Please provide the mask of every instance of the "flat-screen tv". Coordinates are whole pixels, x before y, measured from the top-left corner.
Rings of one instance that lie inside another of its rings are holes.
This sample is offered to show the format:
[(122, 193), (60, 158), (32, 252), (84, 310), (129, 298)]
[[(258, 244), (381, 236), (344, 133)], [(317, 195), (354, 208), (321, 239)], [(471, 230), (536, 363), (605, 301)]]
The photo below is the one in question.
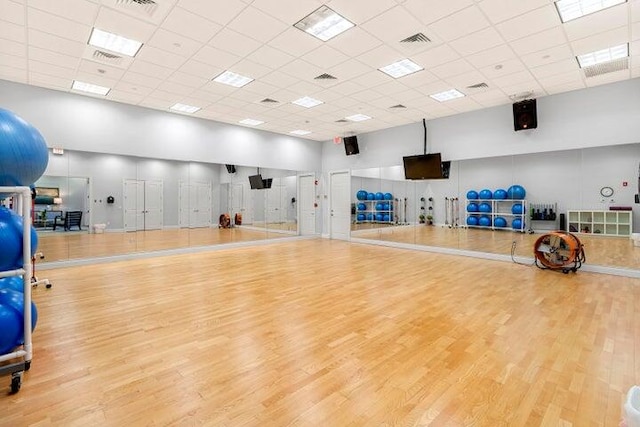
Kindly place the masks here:
[(409, 180), (441, 179), (443, 178), (443, 171), (440, 153), (435, 153), (431, 154), (408, 156), (403, 157), (404, 168), (405, 172), (405, 178)]
[(265, 188), (263, 179), (262, 178), (260, 174), (257, 175), (249, 176), (250, 188), (253, 189), (261, 189)]

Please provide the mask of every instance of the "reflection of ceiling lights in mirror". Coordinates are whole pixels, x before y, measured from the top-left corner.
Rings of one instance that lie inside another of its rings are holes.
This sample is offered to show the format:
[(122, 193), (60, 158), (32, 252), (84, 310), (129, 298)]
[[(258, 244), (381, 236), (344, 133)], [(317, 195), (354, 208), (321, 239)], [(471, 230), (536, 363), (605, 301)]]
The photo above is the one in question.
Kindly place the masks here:
[(335, 12), (327, 6), (324, 5), (319, 8), (295, 24), (295, 27), (312, 35), (323, 41), (326, 41), (354, 26), (354, 24)]
[(219, 75), (213, 79), (213, 81), (224, 84), (239, 88), (244, 86), (255, 79), (237, 74), (227, 70)]
[(399, 78), (425, 69), (412, 61), (408, 59), (404, 59), (378, 69), (385, 73), (394, 78)]
[(623, 58), (628, 57), (628, 43), (624, 44), (580, 55), (576, 57), (581, 68), (587, 67)]
[(466, 96), (464, 94), (455, 89), (452, 89), (438, 93), (430, 95), (430, 97), (440, 102), (442, 102), (462, 97)]
[(303, 136), (301, 135), (307, 135), (313, 132), (309, 131), (303, 130), (295, 130), (290, 132), (291, 134)]
[(627, 0), (560, 0), (555, 2), (557, 10), (563, 23), (582, 17), (619, 4), (625, 3)]
[(134, 57), (142, 46), (142, 43), (135, 40), (130, 39), (111, 33), (95, 28), (93, 28), (89, 41), (89, 45), (96, 47), (101, 48), (132, 57)]
[(371, 117), (363, 114), (357, 114), (345, 117), (348, 120), (355, 122), (363, 121), (371, 119)]
[(74, 80), (72, 85), (72, 89), (75, 90), (89, 93), (96, 94), (104, 96), (108, 94), (110, 90), (110, 88)]
[(264, 121), (257, 120), (248, 118), (240, 121), (239, 123), (252, 126), (257, 126), (264, 123)]
[(192, 114), (200, 110), (200, 108), (198, 107), (183, 104), (179, 103), (177, 103), (170, 107), (170, 111), (171, 110), (179, 112)]
[(311, 108), (318, 105), (322, 104), (323, 102), (313, 98), (306, 96), (293, 101), (292, 102), (292, 103), (306, 108)]

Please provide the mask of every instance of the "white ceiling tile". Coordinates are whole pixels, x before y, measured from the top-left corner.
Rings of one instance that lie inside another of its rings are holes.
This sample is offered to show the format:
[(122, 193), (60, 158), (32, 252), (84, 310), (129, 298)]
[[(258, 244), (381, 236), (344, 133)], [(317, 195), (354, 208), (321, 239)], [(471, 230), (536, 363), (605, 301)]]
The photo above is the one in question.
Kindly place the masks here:
[(33, 60), (29, 60), (28, 65), (30, 73), (31, 72), (57, 77), (69, 80), (69, 87), (72, 81), (76, 75), (76, 73), (74, 69), (56, 66), (48, 63)]
[(198, 88), (207, 83), (211, 79), (199, 77), (179, 71), (175, 71), (170, 77), (168, 77), (167, 81), (177, 83), (181, 85), (188, 86), (192, 88)]
[(113, 89), (107, 94), (106, 98), (113, 101), (136, 105), (144, 99), (144, 95), (135, 94), (114, 89)]
[(636, 56), (640, 55), (640, 42), (632, 42), (631, 44), (630, 42), (629, 53), (632, 56)]
[(479, 93), (473, 93), (469, 96), (473, 98), (477, 102), (481, 103), (489, 101), (498, 101), (502, 103), (508, 103), (510, 100), (504, 92), (499, 89), (492, 89)]
[(270, 73), (272, 69), (257, 63), (244, 59), (237, 63), (232, 66), (230, 70), (234, 72), (257, 80)]
[(212, 80), (207, 83), (201, 87), (201, 91), (211, 92), (216, 95), (228, 96), (238, 89), (229, 85), (224, 84), (216, 82)]
[(535, 52), (559, 45), (567, 42), (566, 36), (562, 27), (557, 26), (544, 31), (510, 42), (511, 46), (517, 54), (522, 55)]
[(352, 94), (350, 97), (358, 101), (366, 103), (381, 99), (381, 98), (388, 99), (388, 96), (382, 94), (374, 90), (368, 89), (370, 90), (366, 90)]
[(21, 69), (10, 67), (0, 65), (0, 79), (22, 83), (28, 83), (28, 75), (26, 69)]
[(138, 84), (128, 82), (121, 80), (112, 88), (117, 90), (122, 93), (128, 93), (134, 96), (138, 96), (142, 98), (149, 96), (153, 92), (154, 88), (140, 85)]
[(430, 68), (429, 71), (438, 77), (442, 79), (449, 78), (447, 77), (455, 76), (473, 71), (475, 69), (464, 59), (460, 59), (435, 67)]
[(571, 84), (577, 82), (583, 82), (583, 73), (579, 70), (573, 70), (565, 73), (555, 74), (547, 77), (537, 78), (538, 82), (545, 88), (550, 87), (557, 87), (563, 85)]
[(218, 49), (228, 52), (233, 53), (234, 55), (243, 57), (248, 55), (263, 45), (255, 40), (230, 29), (224, 28), (213, 37), (209, 43), (209, 45)]
[[(153, 89), (159, 85), (163, 81), (157, 77), (153, 77), (150, 75), (141, 74), (131, 71), (127, 71), (122, 77), (120, 83), (127, 86), (130, 90), (136, 92), (133, 88), (143, 87), (147, 87)], [(119, 87), (120, 90), (125, 90), (124, 87)]]
[(374, 88), (389, 81), (389, 76), (385, 74), (378, 70), (374, 70), (376, 71), (371, 71), (361, 76), (357, 79), (358, 83), (368, 88)]
[(620, 27), (616, 29), (596, 34), (592, 36), (577, 40), (571, 42), (571, 46), (575, 55), (579, 55), (615, 46), (628, 42), (628, 28), (626, 27)]
[(311, 81), (319, 75), (324, 73), (325, 71), (323, 68), (309, 63), (300, 59), (298, 59), (281, 67), (279, 71), (294, 77), (305, 80)]
[(406, 86), (396, 80), (392, 79), (382, 85), (376, 86), (375, 91), (381, 93), (382, 95), (389, 96), (399, 92), (403, 92), (407, 90)]
[(586, 88), (586, 86), (581, 79), (578, 81), (574, 81), (564, 84), (557, 86), (544, 86), (545, 91), (549, 96), (554, 94), (567, 92)]
[(473, 0), (451, 0), (447, 1), (437, 0), (407, 0), (403, 5), (411, 14), (420, 20), (425, 24), (429, 24), (451, 15), (461, 10), (473, 5)]
[(171, 31), (185, 37), (190, 38), (205, 43), (209, 41), (222, 27), (218, 24), (212, 22), (198, 15), (177, 6), (171, 11), (162, 25), (165, 30)]
[(0, 53), (10, 55), (16, 57), (21, 57), (26, 58), (27, 52), (27, 45), (19, 42), (3, 39), (0, 42)]
[(191, 58), (194, 60), (223, 69), (229, 69), (234, 64), (240, 61), (241, 58), (232, 54), (210, 46), (204, 46)]
[(113, 78), (108, 77), (105, 75), (100, 75), (92, 73), (85, 72), (80, 70), (79, 69), (75, 76), (75, 80), (77, 80), (89, 83), (100, 85), (105, 87), (112, 88), (117, 84), (118, 80)]
[(248, 5), (238, 0), (180, 0), (178, 6), (193, 13), (223, 26), (226, 25), (238, 15)]
[[(157, 25), (161, 24), (169, 13), (169, 10), (175, 6), (176, 0), (157, 0), (153, 2), (152, 6), (147, 5), (145, 1), (99, 0), (100, 3), (104, 6), (112, 8), (119, 12), (140, 20)], [(96, 0), (92, 0), (90, 1), (97, 2)]]
[(289, 25), (292, 25), (308, 15), (321, 6), (323, 2), (316, 0), (254, 0), (251, 4), (251, 6), (261, 10), (263, 12)]
[(202, 79), (210, 80), (214, 78), (226, 69), (218, 67), (200, 62), (192, 59), (188, 61), (180, 67), (179, 71), (189, 74)]
[(428, 70), (432, 69), (433, 67), (459, 59), (460, 55), (447, 45), (442, 45), (413, 56), (412, 60)]
[(337, 93), (348, 96), (352, 94), (360, 91), (365, 88), (359, 84), (355, 83), (356, 82), (347, 81), (333, 87), (331, 90)]
[(386, 45), (382, 45), (358, 56), (357, 59), (361, 62), (374, 68), (377, 69), (403, 59), (403, 55), (394, 49), (391, 48)]
[(601, 85), (629, 79), (630, 75), (630, 70), (622, 70), (618, 71), (609, 73), (594, 77), (586, 78), (585, 81), (587, 87), (592, 87)]
[(341, 37), (332, 39), (327, 42), (328, 45), (340, 51), (350, 57), (356, 57), (381, 45), (382, 41), (362, 29), (358, 27), (354, 27), (339, 36)]
[[(393, 0), (378, 0), (374, 1), (366, 0), (332, 0), (328, 5), (336, 12), (357, 25), (361, 25), (374, 17), (397, 5)], [(302, 15), (299, 19), (303, 17)]]
[[(446, 90), (453, 89), (448, 83), (442, 80), (439, 80), (425, 85), (418, 88), (419, 91), (428, 96), (422, 99), (417, 105), (433, 104), (438, 103), (427, 95), (430, 95), (441, 92)], [(459, 88), (455, 88), (464, 93), (466, 92)]]
[(425, 70), (420, 71), (401, 78), (399, 81), (408, 88), (414, 89), (437, 80), (439, 79), (438, 77), (429, 71)]
[[(398, 42), (425, 30), (425, 26), (419, 21), (402, 6), (396, 6), (391, 9), (386, 11), (372, 19), (361, 25), (363, 29), (380, 40), (391, 43)], [(390, 22), (398, 23), (400, 25), (389, 25)]]
[(629, 17), (627, 4), (624, 3), (617, 6), (607, 8), (607, 9), (567, 22), (563, 26), (570, 41), (580, 39), (591, 36), (594, 34), (624, 26), (628, 24)]
[(516, 56), (509, 45), (504, 44), (467, 57), (467, 61), (475, 67), (479, 69), (490, 65), (494, 65), (515, 58)]
[(80, 62), (78, 69), (79, 71), (90, 74), (103, 75), (109, 78), (114, 79), (120, 79), (125, 74), (125, 70), (115, 67), (113, 67), (84, 59), (83, 58)]
[(509, 20), (496, 25), (499, 32), (509, 41), (511, 41), (532, 35), (545, 30), (562, 25), (561, 21), (554, 5), (550, 4), (546, 6), (518, 16)]
[(297, 82), (297, 78), (279, 71), (274, 71), (266, 75), (261, 78), (261, 82), (267, 83), (276, 87), (280, 88), (284, 88), (288, 87), (296, 82)]
[(522, 56), (522, 60), (527, 67), (531, 68), (555, 62), (562, 60), (574, 58), (571, 48), (567, 45), (563, 44), (549, 49), (543, 50), (530, 54)]
[(33, 46), (71, 56), (82, 56), (83, 53), (87, 45), (85, 40), (81, 42), (75, 41), (60, 37), (37, 30), (33, 29), (29, 29), (28, 34), (29, 44)]
[(346, 80), (355, 78), (367, 73), (371, 71), (371, 67), (368, 66), (356, 60), (348, 60), (334, 67), (327, 69), (328, 73), (336, 77), (341, 80)]
[(291, 27), (277, 36), (269, 43), (269, 45), (295, 56), (301, 56), (323, 45), (322, 41), (293, 27)]
[(136, 59), (129, 68), (129, 70), (137, 73), (142, 74), (153, 76), (159, 78), (163, 80), (167, 78), (173, 71), (172, 69), (138, 59)]
[(636, 22), (631, 25), (631, 40), (640, 40), (640, 22)]
[(247, 56), (247, 59), (273, 69), (277, 69), (294, 60), (295, 58), (288, 54), (267, 45), (263, 45), (251, 54)]
[(492, 86), (503, 87), (507, 87), (515, 85), (520, 83), (527, 82), (534, 80), (534, 78), (529, 70), (521, 71), (505, 75), (497, 76), (492, 80), (493, 84)]
[(150, 39), (156, 27), (150, 23), (140, 20), (106, 7), (100, 8), (94, 27), (110, 32), (145, 43)]
[(240, 33), (262, 42), (267, 42), (269, 41), (289, 28), (289, 26), (257, 9), (252, 7), (248, 7), (238, 16), (228, 24), (228, 28), (232, 29)]
[(452, 100), (453, 101), (448, 102), (447, 106), (452, 109), (460, 113), (465, 112), (476, 110), (482, 108), (482, 105), (481, 105), (473, 99), (469, 97), (463, 97), (465, 98), (460, 98)]
[(176, 95), (185, 96), (191, 95), (195, 91), (192, 87), (169, 81), (165, 81), (158, 85), (156, 89)]
[(635, 22), (640, 22), (640, 2), (636, 0), (632, 0), (630, 3), (630, 16), (632, 21)]
[(39, 73), (35, 71), (30, 71), (28, 77), (28, 84), (53, 89), (58, 90), (69, 91), (71, 87), (72, 82), (70, 80), (46, 74)]
[(467, 90), (467, 87), (473, 85), (481, 83), (491, 84), (483, 74), (476, 70), (474, 70), (469, 72), (454, 76), (442, 78), (453, 87), (460, 88)]
[(159, 99), (149, 96), (143, 99), (138, 105), (149, 108), (153, 109), (162, 110), (166, 110), (171, 105), (167, 105), (168, 101), (164, 99)]
[(513, 99), (518, 98), (522, 98), (526, 93), (528, 97), (536, 97), (534, 98), (545, 96), (546, 92), (544, 90), (535, 80), (530, 80), (532, 81), (519, 83), (514, 85), (501, 88), (507, 95)]
[(493, 27), (489, 27), (482, 30), (450, 42), (450, 46), (463, 56), (471, 55), (500, 45), (503, 45), (504, 41), (498, 32)]
[(32, 8), (28, 8), (28, 17), (29, 27), (68, 39), (80, 42), (87, 42), (92, 28), (88, 25), (82, 24)]
[(145, 61), (155, 64), (174, 69), (178, 68), (186, 61), (185, 57), (171, 53), (161, 49), (150, 46), (143, 46), (136, 56), (136, 58)]
[(162, 90), (156, 89), (149, 96), (158, 100), (162, 100), (166, 101), (166, 106), (163, 108), (168, 108), (175, 103), (176, 103), (180, 96), (172, 93), (167, 92)]
[(11, 23), (12, 22), (4, 21), (0, 20), (0, 39), (9, 40), (21, 43), (26, 43), (26, 40), (24, 26)]
[(473, 5), (431, 24), (430, 28), (436, 32), (444, 41), (451, 41), (483, 29), (489, 26), (489, 23), (477, 6)]
[(13, 67), (19, 69), (23, 69), (23, 70), (27, 68), (27, 61), (26, 57), (19, 57), (2, 53), (0, 53), (0, 66), (7, 67)]
[(249, 91), (259, 95), (263, 98), (268, 97), (279, 89), (278, 87), (264, 82), (265, 81), (259, 80), (261, 81), (255, 81), (245, 87), (246, 91)]
[[(6, 21), (18, 25), (23, 26), (25, 23), (25, 8), (24, 4), (20, 4), (12, 1), (6, 0), (0, 0), (1, 21)], [(1, 22), (0, 25), (4, 25)]]
[(302, 59), (321, 68), (330, 68), (346, 61), (350, 58), (349, 57), (337, 50), (326, 45), (324, 45), (303, 56)]
[(55, 1), (53, 2), (49, 0), (29, 0), (29, 6), (43, 11), (58, 16), (80, 23), (91, 26), (95, 20), (98, 13), (99, 6), (97, 4), (84, 0), (73, 0)]
[(479, 2), (479, 6), (488, 17), (491, 22), (495, 24), (515, 17), (521, 15), (538, 8), (549, 4), (549, 0), (530, 0), (524, 1), (502, 0), (484, 0)]
[(158, 48), (171, 53), (185, 57), (190, 57), (198, 51), (202, 47), (202, 43), (167, 30), (159, 28), (153, 35), (146, 44), (146, 46), (150, 46)]
[(499, 77), (511, 74), (518, 72), (525, 71), (526, 69), (522, 62), (518, 59), (511, 59), (498, 64), (493, 65), (481, 68), (480, 71), (486, 76), (492, 80)]

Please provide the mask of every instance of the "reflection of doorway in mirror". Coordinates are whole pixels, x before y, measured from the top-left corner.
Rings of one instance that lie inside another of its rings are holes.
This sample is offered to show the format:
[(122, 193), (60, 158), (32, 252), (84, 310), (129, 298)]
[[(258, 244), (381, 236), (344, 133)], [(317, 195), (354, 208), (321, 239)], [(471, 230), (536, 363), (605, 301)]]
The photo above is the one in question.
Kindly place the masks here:
[(267, 217), (266, 219), (268, 224), (280, 225), (286, 223), (286, 195), (287, 197), (286, 189), (281, 183), (274, 183), (271, 188), (266, 190), (267, 204)]
[(250, 211), (246, 206), (249, 197), (245, 197), (247, 191), (247, 185), (240, 183), (231, 183), (230, 199), (229, 206), (232, 208), (230, 213), (232, 221), (237, 213), (242, 214), (242, 224), (252, 224), (253, 220), (253, 216)]
[(347, 170), (346, 172), (330, 172), (330, 187), (329, 206), (330, 210), (329, 215), (330, 235), (331, 239), (349, 240), (351, 217), (350, 188), (350, 174)]
[(211, 182), (191, 182), (193, 183), (180, 182), (179, 191), (179, 201), (180, 207), (179, 212), (180, 216), (179, 218), (180, 228), (201, 228), (211, 226), (211, 202), (212, 198), (211, 193)]
[(163, 181), (148, 181), (128, 179), (124, 181), (124, 227), (125, 231), (134, 231), (162, 229), (163, 223)]
[(298, 199), (299, 211), (298, 217), (299, 217), (300, 230), (299, 231), (300, 235), (310, 235), (315, 234), (316, 221), (315, 212), (316, 209), (315, 204), (315, 177), (310, 174), (308, 175), (301, 175), (299, 178), (299, 195)]

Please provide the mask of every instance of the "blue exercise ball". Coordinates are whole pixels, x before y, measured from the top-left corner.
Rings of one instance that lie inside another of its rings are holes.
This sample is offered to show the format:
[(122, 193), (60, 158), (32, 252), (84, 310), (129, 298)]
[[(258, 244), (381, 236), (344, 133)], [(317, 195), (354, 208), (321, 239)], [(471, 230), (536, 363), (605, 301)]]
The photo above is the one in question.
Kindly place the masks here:
[(478, 212), (479, 207), (477, 203), (473, 202), (467, 205), (467, 212)]
[(385, 222), (389, 222), (390, 220), (390, 215), (388, 214), (384, 214), (383, 217), (383, 221)]
[(390, 193), (384, 193), (384, 200), (391, 200), (393, 199), (393, 195)]
[(494, 220), (494, 226), (496, 227), (503, 228), (507, 226), (507, 222), (505, 218), (501, 217), (496, 217)]
[(525, 199), (526, 195), (526, 192), (524, 188), (520, 185), (513, 185), (508, 188), (507, 192), (508, 194), (508, 198), (511, 199), (520, 200)]
[(390, 205), (389, 202), (383, 202), (383, 210), (388, 210), (390, 209)]
[(478, 199), (479, 195), (478, 192), (477, 192), (473, 190), (469, 190), (466, 195), (466, 198), (472, 200)]
[[(22, 236), (23, 228), (23, 221), (21, 216), (6, 208), (0, 206), (0, 246), (3, 248), (0, 251), (0, 271), (7, 270), (12, 270), (23, 266)], [(35, 254), (38, 244), (38, 237), (35, 229), (32, 225), (30, 229), (31, 249), (31, 257)]]
[(513, 205), (511, 209), (512, 214), (519, 215), (521, 215), (523, 212), (523, 208), (522, 204), (518, 203), (517, 203)]
[(0, 278), (0, 289), (8, 289), (19, 292), (23, 293), (24, 290), (23, 277), (13, 276), (12, 277)]
[(488, 216), (484, 215), (479, 218), (478, 223), (481, 226), (487, 227), (491, 226), (491, 218)]
[[(7, 289), (0, 289), (0, 329), (2, 332), (0, 335), (0, 355), (9, 352), (14, 348), (24, 343), (24, 296), (22, 293)], [(35, 304), (32, 301), (31, 306), (32, 317), (31, 321), (33, 331), (37, 323), (37, 312)]]
[(360, 221), (365, 221), (366, 216), (364, 215), (366, 214), (360, 213), (358, 214), (357, 215), (357, 220)]
[(8, 110), (0, 108), (0, 186), (29, 186), (38, 180), (43, 174), (48, 164), (49, 157), (48, 150), (45, 140), (37, 129), (20, 117)]
[(478, 224), (478, 217), (476, 216), (468, 216), (466, 221), (467, 225), (472, 226), (477, 226)]
[(367, 200), (367, 191), (365, 190), (359, 190), (356, 194), (357, 201), (358, 200)]
[(524, 228), (524, 224), (521, 218), (514, 218), (512, 222), (512, 228), (518, 230), (523, 230)]
[(384, 194), (382, 192), (379, 192), (375, 193), (375, 200), (384, 200)]
[(366, 216), (366, 220), (368, 221), (372, 221), (374, 218), (373, 213), (367, 213)]
[(370, 200), (376, 200), (375, 198), (375, 194), (373, 193), (368, 193), (367, 196), (366, 200), (372, 201)]
[(362, 211), (366, 210), (366, 204), (362, 203), (358, 203), (357, 208), (358, 210)]
[(375, 205), (375, 209), (379, 211), (383, 210), (384, 208), (384, 207), (383, 203), (378, 203)]
[(483, 202), (478, 205), (478, 211), (484, 213), (491, 213), (492, 210), (491, 205), (490, 203)]
[(491, 190), (487, 189), (482, 189), (478, 194), (480, 199), (489, 200), (487, 199), (492, 199), (492, 194)]
[(376, 221), (381, 222), (383, 221), (384, 217), (382, 213), (376, 213), (375, 216)]
[(508, 195), (507, 191), (503, 189), (498, 189), (493, 192), (493, 199), (495, 199), (502, 200), (507, 199)]

